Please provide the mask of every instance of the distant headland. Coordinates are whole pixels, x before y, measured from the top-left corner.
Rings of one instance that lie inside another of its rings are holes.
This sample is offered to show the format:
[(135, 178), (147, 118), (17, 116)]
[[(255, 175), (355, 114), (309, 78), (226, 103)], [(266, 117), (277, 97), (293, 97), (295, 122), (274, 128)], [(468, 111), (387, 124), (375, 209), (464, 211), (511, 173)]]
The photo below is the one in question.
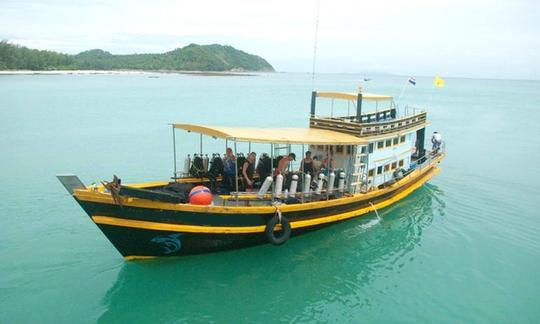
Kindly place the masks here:
[(192, 72), (204, 74), (210, 71), (210, 75), (229, 74), (241, 74), (241, 72), (274, 72), (274, 68), (262, 57), (244, 52), (231, 46), (215, 44), (209, 45), (191, 44), (162, 54), (139, 54), (117, 55), (98, 49), (88, 50), (75, 55), (66, 54), (53, 51), (31, 49), (4, 41), (0, 41), (0, 70), (52, 71), (72, 71), (76, 70), (91, 71), (127, 71), (125, 70), (164, 72)]

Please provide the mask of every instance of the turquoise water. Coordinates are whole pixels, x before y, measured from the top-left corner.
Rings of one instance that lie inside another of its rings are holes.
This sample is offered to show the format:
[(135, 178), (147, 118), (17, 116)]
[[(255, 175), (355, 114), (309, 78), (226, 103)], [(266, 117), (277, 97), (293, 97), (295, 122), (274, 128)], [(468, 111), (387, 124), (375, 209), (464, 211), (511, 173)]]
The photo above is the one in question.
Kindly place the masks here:
[[(126, 182), (165, 179), (172, 174), (171, 122), (180, 122), (256, 126), (306, 126), (312, 82), (308, 74), (277, 74), (252, 77), (212, 77), (163, 75), (159, 78), (136, 75), (0, 76), (0, 283), (0, 323), (51, 322), (286, 322), (432, 322), (455, 323), (488, 322), (538, 322), (540, 287), (540, 194), (538, 164), (540, 156), (540, 81), (446, 79), (447, 87), (433, 92), (430, 78), (417, 78), (418, 85), (407, 90), (400, 105), (429, 106), (430, 130), (442, 131), (449, 153), (438, 176), (404, 200), (380, 212), (382, 222), (372, 214), (294, 239), (280, 247), (264, 246), (207, 255), (126, 263), (53, 176), (58, 173), (74, 172), (86, 183), (110, 179), (115, 172)], [(320, 75), (316, 81), (319, 89), (356, 90), (361, 75)], [(406, 78), (383, 76), (364, 84), (366, 90), (398, 95)], [(193, 134), (179, 136), (179, 149), (195, 150), (197, 145), (186, 143)], [(210, 148), (222, 150), (222, 146), (210, 140), (204, 143)]]

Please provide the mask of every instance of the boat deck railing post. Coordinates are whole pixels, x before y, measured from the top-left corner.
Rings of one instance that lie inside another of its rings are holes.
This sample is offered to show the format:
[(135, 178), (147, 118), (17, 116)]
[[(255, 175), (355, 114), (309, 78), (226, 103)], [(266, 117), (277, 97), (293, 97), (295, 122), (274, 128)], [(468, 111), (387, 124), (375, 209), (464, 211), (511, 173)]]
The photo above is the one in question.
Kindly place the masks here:
[(305, 185), (305, 167), (304, 163), (305, 153), (305, 144), (302, 144), (302, 151), (301, 162), (302, 180), (302, 186), (300, 186), (301, 198), (301, 202), (304, 203), (304, 193), (303, 188)]
[(176, 149), (175, 130), (174, 124), (172, 124), (173, 145), (173, 161), (174, 165), (173, 170), (174, 171), (173, 178), (176, 182), (177, 176), (177, 164)]
[[(274, 144), (272, 143), (270, 143), (270, 151), (271, 157), (270, 155), (271, 173), (270, 175), (273, 179), (274, 169), (274, 148)], [(271, 189), (272, 205), (274, 202), (274, 197), (275, 181), (272, 181), (271, 185)]]
[(238, 207), (239, 201), (239, 195), (238, 178), (238, 174), (237, 155), (237, 141), (235, 138), (234, 143), (234, 155), (235, 177), (235, 182), (236, 200), (236, 204)]

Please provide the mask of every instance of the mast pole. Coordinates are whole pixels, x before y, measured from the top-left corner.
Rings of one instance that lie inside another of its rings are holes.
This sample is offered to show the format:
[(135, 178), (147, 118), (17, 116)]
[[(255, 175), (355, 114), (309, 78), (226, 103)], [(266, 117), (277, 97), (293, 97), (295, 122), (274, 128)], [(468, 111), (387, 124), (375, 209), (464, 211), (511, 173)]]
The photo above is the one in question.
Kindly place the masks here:
[(312, 80), (312, 90), (314, 90), (315, 86), (314, 87), (315, 77), (316, 60), (317, 44), (318, 34), (319, 20), (320, 4), (320, 0), (317, 0), (317, 5), (316, 18), (315, 25), (314, 46), (313, 51)]

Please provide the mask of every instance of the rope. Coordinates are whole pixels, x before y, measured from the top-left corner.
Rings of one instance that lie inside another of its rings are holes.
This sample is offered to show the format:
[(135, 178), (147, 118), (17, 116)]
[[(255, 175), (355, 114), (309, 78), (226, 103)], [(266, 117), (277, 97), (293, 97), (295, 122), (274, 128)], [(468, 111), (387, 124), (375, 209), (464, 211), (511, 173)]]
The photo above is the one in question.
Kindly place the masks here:
[(281, 203), (276, 201), (275, 203), (274, 201), (274, 206), (276, 209), (275, 215), (279, 216), (278, 217), (279, 223), (280, 225), (282, 222), (282, 213), (280, 209), (279, 210), (279, 205), (280, 207)]
[(370, 206), (371, 205), (377, 216), (377, 218), (381, 219), (381, 218), (378, 213), (377, 209), (375, 207), (372, 203), (373, 202), (369, 202)]
[(103, 181), (101, 182), (104, 187), (109, 191), (113, 200), (113, 202), (121, 206), (123, 202), (121, 197), (119, 193), (121, 186), (121, 180), (115, 175), (113, 175), (113, 181), (111, 182)]

